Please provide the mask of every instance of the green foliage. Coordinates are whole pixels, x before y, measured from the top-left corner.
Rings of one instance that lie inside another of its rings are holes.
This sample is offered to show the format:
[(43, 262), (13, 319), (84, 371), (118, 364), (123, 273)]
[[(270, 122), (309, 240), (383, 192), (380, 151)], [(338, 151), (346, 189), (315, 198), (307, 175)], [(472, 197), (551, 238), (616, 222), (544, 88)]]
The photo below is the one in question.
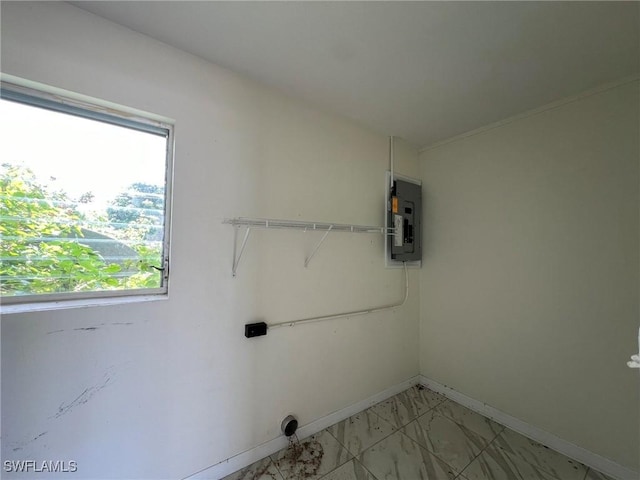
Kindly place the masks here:
[(135, 237), (148, 241), (162, 241), (164, 206), (164, 187), (143, 183), (133, 183), (126, 192), (121, 193), (112, 201), (112, 206), (107, 209), (108, 218), (116, 229), (128, 230), (125, 235), (129, 238)]
[[(33, 172), (27, 168), (5, 164), (0, 171), (0, 295), (5, 296), (134, 288), (153, 288), (161, 285), (161, 272), (152, 267), (161, 265), (161, 242), (153, 243), (144, 238), (150, 233), (149, 223), (143, 214), (127, 220), (119, 232), (129, 240), (133, 237), (142, 243), (130, 245), (138, 258), (124, 262), (109, 262), (83, 238), (83, 222), (87, 217), (75, 208), (76, 202), (71, 201), (65, 192), (52, 190), (38, 181)], [(86, 192), (77, 201), (85, 204), (93, 201), (93, 194)], [(93, 212), (91, 218), (104, 218), (104, 214)], [(122, 194), (114, 202), (126, 202)], [(107, 235), (112, 232), (101, 232)]]
[(152, 247), (142, 244), (138, 244), (133, 246), (139, 256), (139, 260), (136, 262), (136, 266), (140, 271), (132, 275), (127, 281), (127, 288), (157, 288), (161, 283), (161, 270), (157, 269), (162, 266), (161, 251), (160, 245)]

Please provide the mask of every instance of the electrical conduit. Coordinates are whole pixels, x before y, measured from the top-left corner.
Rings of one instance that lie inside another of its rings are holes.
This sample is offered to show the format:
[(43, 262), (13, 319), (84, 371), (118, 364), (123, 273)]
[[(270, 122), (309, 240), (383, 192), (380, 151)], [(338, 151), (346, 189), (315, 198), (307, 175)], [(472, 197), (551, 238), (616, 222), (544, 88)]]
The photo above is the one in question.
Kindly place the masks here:
[(268, 329), (270, 329), (287, 326), (292, 327), (299, 324), (313, 323), (326, 320), (333, 319), (357, 316), (389, 310), (403, 306), (407, 301), (409, 293), (409, 280), (406, 262), (403, 263), (405, 277), (404, 290), (404, 295), (402, 301), (394, 304), (381, 306), (372, 308), (348, 312), (333, 314), (283, 322), (268, 324)]

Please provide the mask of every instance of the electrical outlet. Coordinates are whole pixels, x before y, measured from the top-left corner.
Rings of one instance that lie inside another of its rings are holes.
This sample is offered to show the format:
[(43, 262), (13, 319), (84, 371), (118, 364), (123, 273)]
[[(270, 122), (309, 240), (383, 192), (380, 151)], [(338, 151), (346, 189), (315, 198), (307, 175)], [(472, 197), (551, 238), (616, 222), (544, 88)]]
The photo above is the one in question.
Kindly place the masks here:
[(258, 336), (262, 336), (267, 334), (267, 324), (264, 322), (256, 322), (258, 323), (245, 324), (245, 337), (250, 338)]

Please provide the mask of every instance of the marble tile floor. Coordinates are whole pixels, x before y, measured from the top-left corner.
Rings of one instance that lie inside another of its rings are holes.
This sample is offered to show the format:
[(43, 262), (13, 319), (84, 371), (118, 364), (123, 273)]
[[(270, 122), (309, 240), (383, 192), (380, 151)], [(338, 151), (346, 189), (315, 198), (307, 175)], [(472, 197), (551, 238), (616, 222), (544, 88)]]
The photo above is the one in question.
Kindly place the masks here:
[(525, 437), (422, 386), (415, 386), (389, 399), (294, 444), (293, 448), (284, 449), (224, 478), (223, 480), (487, 480), (614, 480), (609, 477)]

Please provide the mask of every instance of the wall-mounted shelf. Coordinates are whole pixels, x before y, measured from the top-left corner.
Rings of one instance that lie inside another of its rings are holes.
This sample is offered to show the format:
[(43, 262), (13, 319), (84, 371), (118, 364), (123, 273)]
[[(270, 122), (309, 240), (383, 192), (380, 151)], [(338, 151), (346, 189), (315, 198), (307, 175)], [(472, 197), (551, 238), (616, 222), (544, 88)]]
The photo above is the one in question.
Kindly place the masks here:
[[(231, 225), (235, 227), (233, 259), (232, 275), (236, 276), (237, 268), (246, 246), (250, 233), (252, 229), (288, 229), (308, 231), (324, 231), (325, 233), (305, 261), (305, 268), (307, 266), (330, 232), (342, 232), (359, 233), (380, 234), (384, 235), (394, 230), (383, 226), (371, 226), (318, 222), (256, 218), (241, 218), (225, 218), (222, 223)], [(239, 251), (238, 250), (238, 234), (241, 227), (246, 229)]]

